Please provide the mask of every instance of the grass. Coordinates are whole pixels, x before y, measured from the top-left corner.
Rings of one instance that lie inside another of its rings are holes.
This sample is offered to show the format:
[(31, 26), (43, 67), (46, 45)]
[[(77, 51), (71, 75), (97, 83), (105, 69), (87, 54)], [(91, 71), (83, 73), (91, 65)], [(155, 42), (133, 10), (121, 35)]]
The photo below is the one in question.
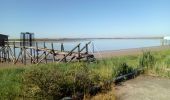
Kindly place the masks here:
[[(44, 64), (36, 66), (34, 65), (26, 67), (13, 67), (15, 66), (8, 67), (4, 67), (0, 68), (0, 99), (16, 99), (21, 98), (44, 99), (51, 99), (56, 98), (60, 99), (66, 96), (71, 96), (78, 99), (78, 95), (82, 95), (82, 98), (88, 96), (86, 95), (94, 94), (98, 93), (97, 96), (93, 96), (93, 100), (97, 100), (98, 98), (102, 98), (107, 100), (107, 96), (108, 97), (114, 98), (114, 91), (109, 89), (113, 88), (112, 87), (108, 80), (111, 80), (120, 75), (125, 74), (132, 71), (136, 68), (143, 67), (145, 70), (145, 74), (166, 77), (170, 78), (170, 50), (164, 50), (157, 52), (151, 52), (147, 51), (142, 54), (143, 55), (137, 56), (138, 55), (118, 57), (108, 58), (101, 60), (97, 60), (96, 63), (71, 63), (67, 64), (63, 63), (57, 64)], [(94, 87), (98, 87), (95, 91)], [(100, 93), (96, 92), (100, 90)], [(106, 94), (102, 94), (106, 92)]]
[(16, 98), (20, 96), (21, 91), (22, 87), (21, 89), (22, 84), (21, 83), (22, 80), (21, 79), (22, 72), (24, 71), (23, 68), (8, 68), (4, 69), (1, 69), (0, 72), (0, 99), (4, 99), (9, 98), (7, 99), (12, 99)]

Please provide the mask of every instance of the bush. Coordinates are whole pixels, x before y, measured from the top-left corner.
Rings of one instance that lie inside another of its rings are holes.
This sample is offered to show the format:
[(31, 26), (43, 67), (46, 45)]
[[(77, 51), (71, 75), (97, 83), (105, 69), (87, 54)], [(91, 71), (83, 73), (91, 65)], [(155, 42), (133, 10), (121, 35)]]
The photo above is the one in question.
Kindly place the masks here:
[(117, 70), (118, 71), (117, 76), (119, 76), (127, 74), (133, 71), (132, 67), (130, 67), (126, 64), (128, 63), (123, 62), (119, 64), (119, 66)]
[(59, 64), (43, 65), (35, 66), (30, 68), (26, 70), (23, 77), (24, 91), (24, 96), (27, 98), (46, 99), (60, 99), (63, 97), (70, 96), (76, 98), (80, 98), (82, 99), (85, 94), (93, 93), (91, 92), (92, 88), (96, 86), (100, 86), (101, 83), (103, 87), (107, 85), (104, 85), (109, 83), (105, 83), (105, 81), (107, 77), (100, 75), (101, 74), (94, 70), (89, 70), (88, 65), (85, 63), (71, 63), (69, 64)]
[(143, 52), (143, 54), (139, 59), (139, 66), (141, 67), (143, 67), (150, 68), (148, 67), (152, 68), (155, 64), (155, 57), (150, 53), (152, 52), (146, 51), (148, 52)]
[(56, 98), (58, 99), (65, 95), (69, 90), (66, 89), (67, 88), (69, 89), (70, 83), (68, 77), (65, 77), (63, 72), (58, 68), (53, 66), (39, 65), (41, 66), (35, 66), (33, 69), (33, 67), (25, 72), (24, 74), (23, 81), (24, 87), (24, 91), (25, 97), (37, 98), (42, 99), (51, 99)]

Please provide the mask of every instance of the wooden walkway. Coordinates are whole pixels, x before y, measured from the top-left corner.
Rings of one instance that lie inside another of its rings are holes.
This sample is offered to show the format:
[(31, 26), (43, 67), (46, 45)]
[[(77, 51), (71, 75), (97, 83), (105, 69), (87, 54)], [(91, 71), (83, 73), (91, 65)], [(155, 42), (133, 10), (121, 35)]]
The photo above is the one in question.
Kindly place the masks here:
[[(39, 47), (37, 42), (36, 42), (34, 47), (23, 46), (19, 46), (14, 42), (10, 43), (5, 43), (7, 44), (3, 47), (0, 47), (0, 63), (9, 62), (13, 62), (13, 64), (20, 63), (26, 64), (25, 65), (29, 63), (34, 64), (46, 63), (51, 62), (58, 62), (56, 63), (63, 62), (68, 62), (66, 63), (73, 61), (81, 61), (81, 60), (85, 61), (89, 61), (94, 60), (94, 56), (88, 52), (88, 47), (91, 42), (86, 43), (82, 48), (80, 47), (81, 43), (78, 44), (73, 48), (69, 51), (65, 51), (64, 45), (65, 44), (61, 43), (60, 48), (60, 50), (55, 50), (54, 47), (53, 43), (51, 43), (51, 48), (48, 48), (47, 49), (45, 41), (43, 44), (43, 48), (41, 48)], [(19, 54), (16, 54), (16, 49), (19, 49)]]

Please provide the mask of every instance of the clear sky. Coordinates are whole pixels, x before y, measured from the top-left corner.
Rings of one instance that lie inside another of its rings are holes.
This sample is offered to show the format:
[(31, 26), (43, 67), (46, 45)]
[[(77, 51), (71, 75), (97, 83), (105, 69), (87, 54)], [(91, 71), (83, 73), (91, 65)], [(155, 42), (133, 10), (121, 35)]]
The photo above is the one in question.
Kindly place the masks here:
[(43, 38), (48, 38), (71, 37), (113, 37), (120, 36), (118, 37), (131, 36), (159, 36), (170, 35), (170, 0), (0, 0), (0, 33), (6, 34), (10, 36), (10, 38), (16, 38), (20, 36), (19, 32), (32, 32), (36, 33), (36, 37)]

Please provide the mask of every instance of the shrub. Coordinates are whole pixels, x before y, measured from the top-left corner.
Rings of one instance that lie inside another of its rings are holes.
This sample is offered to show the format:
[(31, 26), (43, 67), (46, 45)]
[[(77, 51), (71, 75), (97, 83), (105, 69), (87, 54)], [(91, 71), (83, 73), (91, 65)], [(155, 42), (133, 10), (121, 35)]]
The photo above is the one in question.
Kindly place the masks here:
[(152, 68), (155, 64), (155, 57), (150, 53), (152, 52), (146, 51), (148, 52), (143, 52), (142, 56), (140, 56), (139, 61), (139, 66), (141, 67), (143, 67), (150, 68), (148, 67)]
[(24, 91), (24, 96), (38, 99), (60, 99), (63, 97), (67, 96), (71, 96), (75, 98), (80, 98), (82, 99), (85, 94), (93, 93), (91, 91), (94, 86), (99, 86), (102, 82), (103, 86), (102, 84), (103, 88), (107, 83), (104, 82), (109, 78), (107, 78), (108, 76), (105, 77), (104, 74), (102, 74), (94, 70), (89, 70), (88, 65), (89, 64), (83, 63), (71, 63), (69, 64), (60, 64), (42, 65), (32, 67), (26, 70), (23, 77)]
[(128, 63), (123, 62), (121, 64), (120, 62), (118, 69), (117, 68), (118, 73), (117, 71), (117, 76), (119, 76), (127, 74), (133, 71), (132, 67), (130, 67), (126, 64)]
[(69, 80), (70, 79), (65, 79), (68, 77), (64, 77), (64, 75), (60, 69), (56, 67), (56, 69), (54, 66), (50, 66), (40, 65), (41, 66), (36, 66), (31, 68), (24, 73), (23, 81), (24, 87), (24, 91), (25, 97), (37, 98), (42, 99), (49, 99), (58, 98), (58, 99), (62, 97), (66, 91), (64, 91), (66, 87), (65, 86), (69, 87), (69, 82), (65, 80)]

